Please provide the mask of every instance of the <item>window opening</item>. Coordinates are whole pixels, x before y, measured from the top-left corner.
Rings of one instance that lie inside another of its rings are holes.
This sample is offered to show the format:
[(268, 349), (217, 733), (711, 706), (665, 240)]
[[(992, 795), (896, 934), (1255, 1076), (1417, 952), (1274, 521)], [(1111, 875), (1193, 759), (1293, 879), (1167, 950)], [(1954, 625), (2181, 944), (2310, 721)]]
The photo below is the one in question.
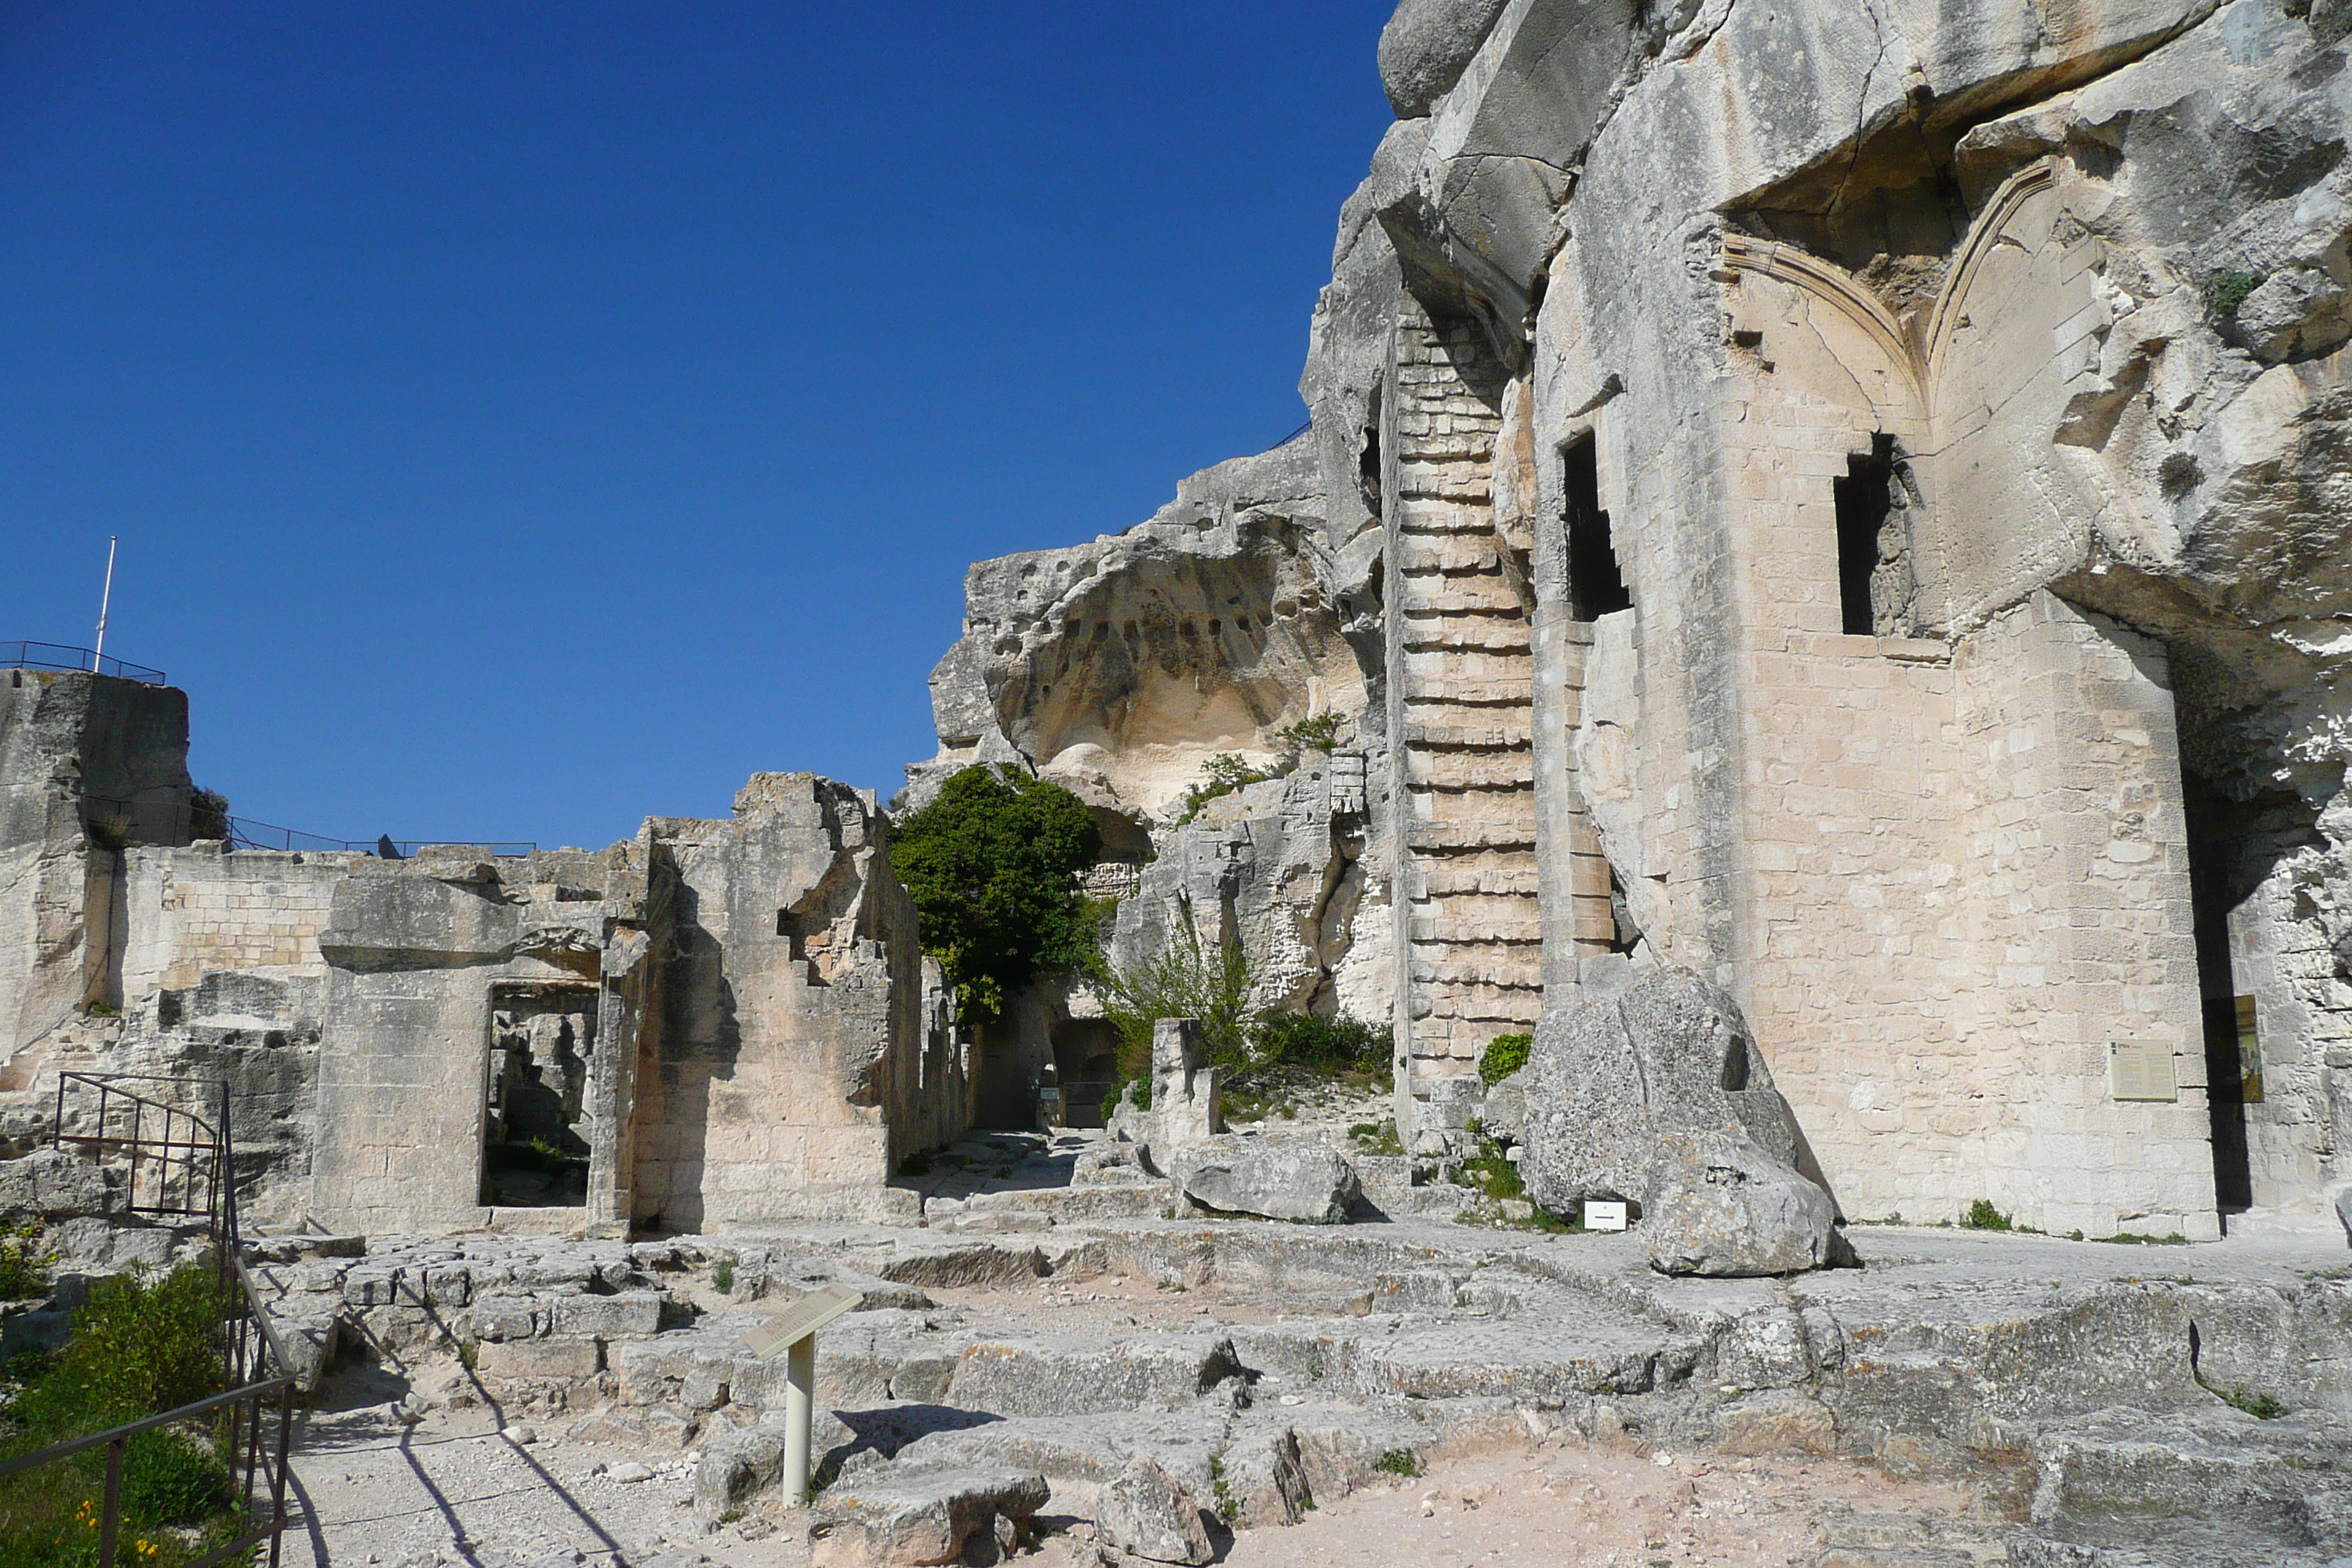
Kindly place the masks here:
[(1848, 456), (1848, 476), (1832, 480), (1838, 541), (1839, 579), (1843, 632), (1851, 635), (1874, 635), (1878, 628), (1872, 588), (1883, 558), (1882, 535), (1892, 509), (1895, 454), (1893, 437), (1880, 433), (1873, 437), (1871, 452)]
[(1590, 432), (1572, 442), (1565, 450), (1565, 498), (1571, 619), (1586, 622), (1633, 606), (1612, 540), (1609, 513), (1600, 507), (1596, 441)]

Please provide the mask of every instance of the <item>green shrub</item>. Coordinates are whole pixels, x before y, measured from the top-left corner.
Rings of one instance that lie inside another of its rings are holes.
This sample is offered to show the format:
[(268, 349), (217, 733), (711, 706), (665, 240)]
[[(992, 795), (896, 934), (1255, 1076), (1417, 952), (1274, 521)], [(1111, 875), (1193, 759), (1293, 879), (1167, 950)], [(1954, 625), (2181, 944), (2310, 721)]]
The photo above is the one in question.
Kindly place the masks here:
[(1271, 734), (1281, 749), (1277, 760), (1265, 768), (1254, 767), (1236, 752), (1213, 754), (1203, 765), (1203, 779), (1189, 787), (1175, 819), (1178, 826), (1192, 822), (1210, 803), (1257, 783), (1287, 776), (1297, 768), (1302, 749), (1329, 752), (1336, 746), (1346, 720), (1337, 713), (1325, 713), (1278, 728)]
[(210, 1264), (188, 1262), (160, 1277), (140, 1271), (94, 1281), (86, 1305), (73, 1316), (70, 1341), (59, 1360), (58, 1373), (86, 1391), (90, 1410), (107, 1424), (132, 1421), (207, 1397), (226, 1389), (226, 1322), (233, 1299)]
[(1257, 1030), (1255, 1065), (1271, 1068), (1292, 1068), (1330, 1076), (1349, 1071), (1377, 1071), (1385, 1067), (1393, 1044), (1390, 1030), (1344, 1015), (1280, 1014), (1264, 1017)]
[(1490, 1087), (1525, 1067), (1531, 1052), (1532, 1034), (1521, 1032), (1496, 1036), (1487, 1046), (1480, 1057), (1479, 1068), (1481, 1079)]
[(1091, 960), (1097, 918), (1079, 893), (1077, 877), (1101, 852), (1100, 834), (1087, 807), (1066, 789), (1001, 764), (970, 766), (950, 778), (931, 804), (892, 823), (891, 860), (916, 905), (923, 950), (938, 960), (969, 1018), (1000, 1015), (1007, 999), (1042, 973), (1081, 967)]
[(1124, 970), (1097, 960), (1094, 977), (1108, 1018), (1119, 1037), (1118, 1068), (1125, 1078), (1146, 1078), (1150, 1070), (1152, 1041), (1156, 1023), (1166, 1018), (1192, 1018), (1200, 1022), (1202, 1046), (1211, 1064), (1223, 1069), (1230, 1088), (1250, 1063), (1249, 964), (1238, 939), (1228, 935), (1212, 946), (1203, 941), (1188, 902), (1180, 900), (1170, 930), (1154, 955)]
[(193, 794), (190, 816), (190, 837), (194, 839), (225, 839), (229, 836), (230, 802), (225, 795), (215, 790), (198, 788)]
[(2222, 269), (2210, 274), (2206, 281), (2204, 294), (2210, 312), (2216, 321), (2230, 321), (2247, 297), (2265, 280), (2263, 274), (2244, 270)]
[(1374, 1468), (1381, 1473), (1410, 1479), (1423, 1474), (1419, 1458), (1408, 1448), (1392, 1448), (1384, 1452), (1376, 1462)]
[(2000, 1211), (1988, 1200), (1979, 1198), (1972, 1204), (1967, 1215), (1960, 1223), (1961, 1228), (1986, 1231), (2008, 1232), (2013, 1228), (2011, 1218)]
[(731, 1294), (734, 1285), (734, 1266), (731, 1259), (722, 1259), (714, 1268), (712, 1277), (714, 1288), (721, 1294)]
[(139, 1528), (192, 1527), (229, 1508), (235, 1500), (228, 1470), (218, 1458), (176, 1429), (159, 1429), (139, 1435), (126, 1445), (121, 1487), (121, 1504), (125, 1519)]
[(57, 1255), (39, 1247), (44, 1227), (37, 1221), (28, 1221), (17, 1226), (0, 1229), (0, 1300), (17, 1300), (44, 1297), (51, 1287), (51, 1268)]
[(1349, 1128), (1349, 1138), (1365, 1152), (1374, 1155), (1402, 1156), (1404, 1152), (1393, 1119), (1376, 1123), (1368, 1122), (1355, 1124)]

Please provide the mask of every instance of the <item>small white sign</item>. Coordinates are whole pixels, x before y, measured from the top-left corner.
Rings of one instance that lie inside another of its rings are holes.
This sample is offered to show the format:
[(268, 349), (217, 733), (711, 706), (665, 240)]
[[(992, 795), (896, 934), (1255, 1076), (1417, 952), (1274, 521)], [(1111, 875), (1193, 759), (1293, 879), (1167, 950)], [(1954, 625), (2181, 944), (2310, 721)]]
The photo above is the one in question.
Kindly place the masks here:
[(1628, 1227), (1627, 1205), (1621, 1201), (1587, 1201), (1583, 1206), (1583, 1222), (1588, 1231), (1625, 1231)]

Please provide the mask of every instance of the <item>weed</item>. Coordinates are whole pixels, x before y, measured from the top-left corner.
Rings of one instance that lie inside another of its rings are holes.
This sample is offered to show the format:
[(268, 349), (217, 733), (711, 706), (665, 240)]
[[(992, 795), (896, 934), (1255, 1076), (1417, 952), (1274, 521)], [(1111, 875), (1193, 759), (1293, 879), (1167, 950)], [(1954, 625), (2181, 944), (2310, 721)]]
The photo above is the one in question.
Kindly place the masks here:
[(2147, 1246), (2189, 1246), (2188, 1238), (2180, 1233), (2175, 1232), (2160, 1237), (2143, 1233), (2118, 1232), (2111, 1236), (2095, 1239), (2116, 1244)]
[(479, 1347), (477, 1341), (467, 1339), (458, 1342), (458, 1356), (462, 1366), (469, 1373), (478, 1369)]
[(1231, 1521), (1236, 1510), (1226, 1484), (1223, 1466), (1221, 1457), (1213, 1455), (1209, 1461), (1213, 1493), (1216, 1511), (1221, 1518)]
[(718, 1521), (719, 1525), (724, 1526), (740, 1522), (745, 1515), (740, 1508), (730, 1508), (720, 1513)]
[(2210, 1393), (2242, 1412), (2261, 1420), (2275, 1420), (2289, 1414), (2289, 1407), (2270, 1395), (2254, 1392), (2242, 1385), (2234, 1385), (2226, 1389), (2211, 1383), (2200, 1371), (2194, 1373), (2195, 1380)]
[(1377, 1123), (1366, 1122), (1354, 1124), (1349, 1129), (1349, 1139), (1366, 1153), (1380, 1156), (1402, 1156), (1404, 1152), (1394, 1121), (1391, 1119)]
[(1419, 1458), (1408, 1448), (1392, 1448), (1384, 1452), (1376, 1462), (1374, 1468), (1378, 1472), (1409, 1479), (1420, 1476), (1423, 1472)]
[(1985, 1231), (2009, 1232), (2014, 1229), (2011, 1218), (1997, 1209), (1989, 1200), (1980, 1198), (1972, 1204), (1967, 1215), (1960, 1222), (1960, 1228)]
[(720, 1293), (731, 1295), (734, 1286), (735, 1277), (734, 1265), (732, 1259), (722, 1259), (714, 1268), (712, 1277), (714, 1288)]

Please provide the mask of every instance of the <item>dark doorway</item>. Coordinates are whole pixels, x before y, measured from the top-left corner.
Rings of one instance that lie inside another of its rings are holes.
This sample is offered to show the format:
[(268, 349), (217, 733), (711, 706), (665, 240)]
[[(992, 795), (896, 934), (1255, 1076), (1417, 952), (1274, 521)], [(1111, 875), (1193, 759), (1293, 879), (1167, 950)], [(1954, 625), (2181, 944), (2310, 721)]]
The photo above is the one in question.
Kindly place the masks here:
[(2229, 916), (2242, 895), (2238, 866), (2250, 826), (2248, 809), (2228, 800), (2189, 775), (2184, 778), (2184, 803), (2190, 874), (2192, 915), (2200, 992), (2217, 1204), (2224, 1211), (2243, 1211), (2253, 1203), (2235, 982), (2229, 934)]
[(584, 1206), (592, 1152), (580, 1130), (584, 1120), (584, 1098), (594, 1046), (599, 996), (594, 989), (518, 984), (495, 988), (492, 1002), (480, 1202), (488, 1206)]
[(1595, 437), (1589, 432), (1571, 442), (1564, 450), (1564, 489), (1571, 619), (1587, 623), (1633, 605), (1612, 543), (1610, 515), (1600, 505)]
[(1843, 631), (1850, 635), (1873, 635), (1876, 629), (1872, 584), (1881, 561), (1881, 535), (1892, 508), (1895, 460), (1893, 437), (1877, 434), (1869, 453), (1849, 456), (1847, 477), (1832, 480), (1839, 560), (1839, 579)]
[(1097, 1128), (1104, 1125), (1103, 1104), (1120, 1082), (1118, 1057), (1119, 1040), (1116, 1028), (1106, 1019), (1068, 1019), (1055, 1027), (1053, 1040), (1057, 1076), (1065, 1099), (1065, 1125), (1074, 1128)]

